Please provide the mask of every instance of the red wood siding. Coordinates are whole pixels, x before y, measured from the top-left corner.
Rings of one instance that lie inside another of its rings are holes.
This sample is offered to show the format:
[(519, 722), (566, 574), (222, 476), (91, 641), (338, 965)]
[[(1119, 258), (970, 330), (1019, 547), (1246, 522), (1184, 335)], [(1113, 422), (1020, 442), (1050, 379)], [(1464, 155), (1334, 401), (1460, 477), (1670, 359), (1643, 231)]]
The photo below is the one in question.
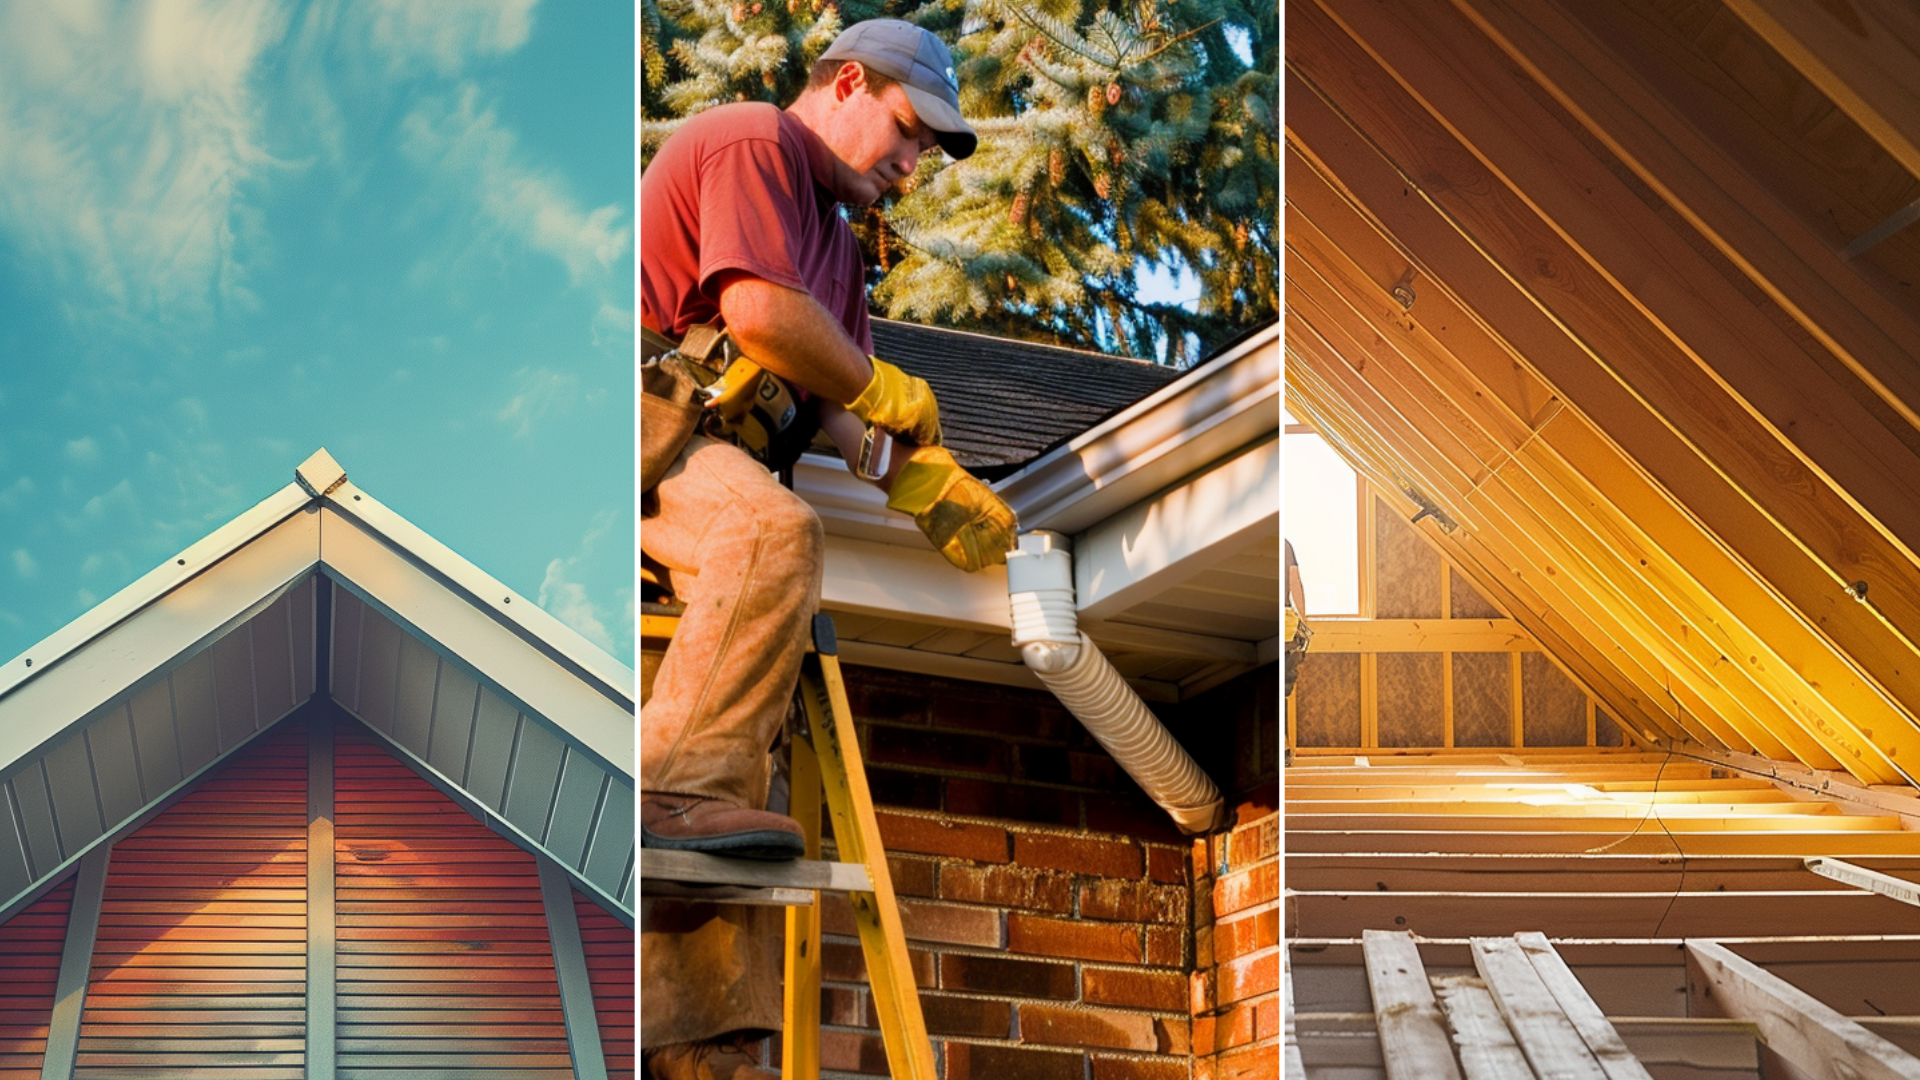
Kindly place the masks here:
[(338, 934), (339, 1074), (343, 1080), (375, 1077), (414, 1080), (484, 1077), (571, 1080), (572, 1072), (536, 866), (530, 855), (502, 839), (411, 771), (357, 725), (341, 724), (336, 743), (336, 886)]
[(635, 963), (635, 932), (576, 891), (573, 897), (592, 987), (609, 1080), (634, 1080)]
[(241, 752), (194, 791), (113, 847), (80, 1036), (76, 1078), (218, 1076), (227, 1080), (298, 1080), (303, 1074), (306, 910), (306, 755), (303, 725), (290, 721)]
[(73, 890), (72, 878), (0, 925), (0, 1080), (39, 1080)]

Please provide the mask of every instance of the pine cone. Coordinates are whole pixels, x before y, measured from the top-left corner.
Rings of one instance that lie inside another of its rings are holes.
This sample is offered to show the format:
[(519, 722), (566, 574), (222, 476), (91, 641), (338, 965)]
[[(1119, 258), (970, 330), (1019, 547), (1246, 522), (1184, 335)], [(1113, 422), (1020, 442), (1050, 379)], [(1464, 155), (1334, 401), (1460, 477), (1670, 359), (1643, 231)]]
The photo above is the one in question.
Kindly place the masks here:
[(1111, 189), (1111, 176), (1104, 173), (1096, 177), (1094, 186), (1097, 194), (1103, 200), (1109, 197)]
[(1110, 163), (1117, 168), (1125, 161), (1124, 149), (1117, 138), (1111, 138), (1108, 145), (1108, 155)]
[(1021, 224), (1026, 216), (1029, 204), (1028, 194), (1022, 190), (1013, 201), (1009, 216), (1010, 224), (1017, 226)]
[(1244, 251), (1249, 237), (1249, 228), (1246, 221), (1242, 220), (1237, 225), (1235, 231), (1235, 246), (1237, 251)]
[(1108, 85), (1106, 89), (1106, 101), (1109, 106), (1118, 105), (1121, 98), (1121, 87), (1116, 81)]
[(1087, 107), (1097, 119), (1103, 113), (1106, 103), (1105, 96), (1099, 86), (1090, 86), (1088, 92)]
[(1057, 146), (1050, 149), (1048, 157), (1048, 175), (1050, 184), (1057, 187), (1064, 181), (1066, 162), (1064, 150)]

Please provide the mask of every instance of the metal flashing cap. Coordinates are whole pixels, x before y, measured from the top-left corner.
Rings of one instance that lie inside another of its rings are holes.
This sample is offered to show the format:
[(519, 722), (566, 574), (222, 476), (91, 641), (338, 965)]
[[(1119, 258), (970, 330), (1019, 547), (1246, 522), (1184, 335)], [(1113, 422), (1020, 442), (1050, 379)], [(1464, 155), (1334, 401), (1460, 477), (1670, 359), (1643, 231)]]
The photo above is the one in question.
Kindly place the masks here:
[(853, 24), (839, 35), (820, 58), (835, 60), (856, 60), (900, 83), (921, 121), (935, 132), (937, 144), (953, 159), (963, 159), (974, 153), (978, 136), (961, 115), (958, 96), (959, 84), (950, 50), (935, 34), (900, 19), (873, 19)]

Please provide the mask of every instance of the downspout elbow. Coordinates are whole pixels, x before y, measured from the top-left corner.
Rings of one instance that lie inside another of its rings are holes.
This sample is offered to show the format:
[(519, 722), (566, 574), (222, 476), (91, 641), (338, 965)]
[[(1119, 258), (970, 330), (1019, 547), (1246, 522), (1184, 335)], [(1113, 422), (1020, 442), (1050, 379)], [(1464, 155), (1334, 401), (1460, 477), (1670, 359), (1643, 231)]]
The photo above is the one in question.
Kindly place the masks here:
[(1092, 641), (1078, 628), (1071, 554), (1064, 537), (1046, 531), (1024, 534), (1007, 560), (1013, 641), (1026, 664), (1156, 803), (1166, 810), (1184, 832), (1197, 835), (1220, 827), (1225, 804), (1216, 785), (1155, 717)]

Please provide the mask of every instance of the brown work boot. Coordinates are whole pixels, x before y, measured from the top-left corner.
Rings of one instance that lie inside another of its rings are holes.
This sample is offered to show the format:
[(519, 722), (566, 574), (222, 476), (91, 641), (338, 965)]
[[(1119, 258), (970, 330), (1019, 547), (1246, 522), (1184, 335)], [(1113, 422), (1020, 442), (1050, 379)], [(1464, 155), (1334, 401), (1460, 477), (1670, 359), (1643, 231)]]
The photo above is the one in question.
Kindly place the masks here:
[(738, 1040), (724, 1040), (671, 1044), (646, 1053), (644, 1059), (648, 1075), (654, 1080), (778, 1080), (779, 1074), (760, 1067), (757, 1058), (745, 1050)]
[(657, 793), (641, 798), (641, 846), (645, 848), (692, 851), (723, 856), (764, 860), (783, 860), (799, 858), (805, 853), (805, 840), (799, 824), (790, 817), (767, 811), (741, 808), (715, 799)]

